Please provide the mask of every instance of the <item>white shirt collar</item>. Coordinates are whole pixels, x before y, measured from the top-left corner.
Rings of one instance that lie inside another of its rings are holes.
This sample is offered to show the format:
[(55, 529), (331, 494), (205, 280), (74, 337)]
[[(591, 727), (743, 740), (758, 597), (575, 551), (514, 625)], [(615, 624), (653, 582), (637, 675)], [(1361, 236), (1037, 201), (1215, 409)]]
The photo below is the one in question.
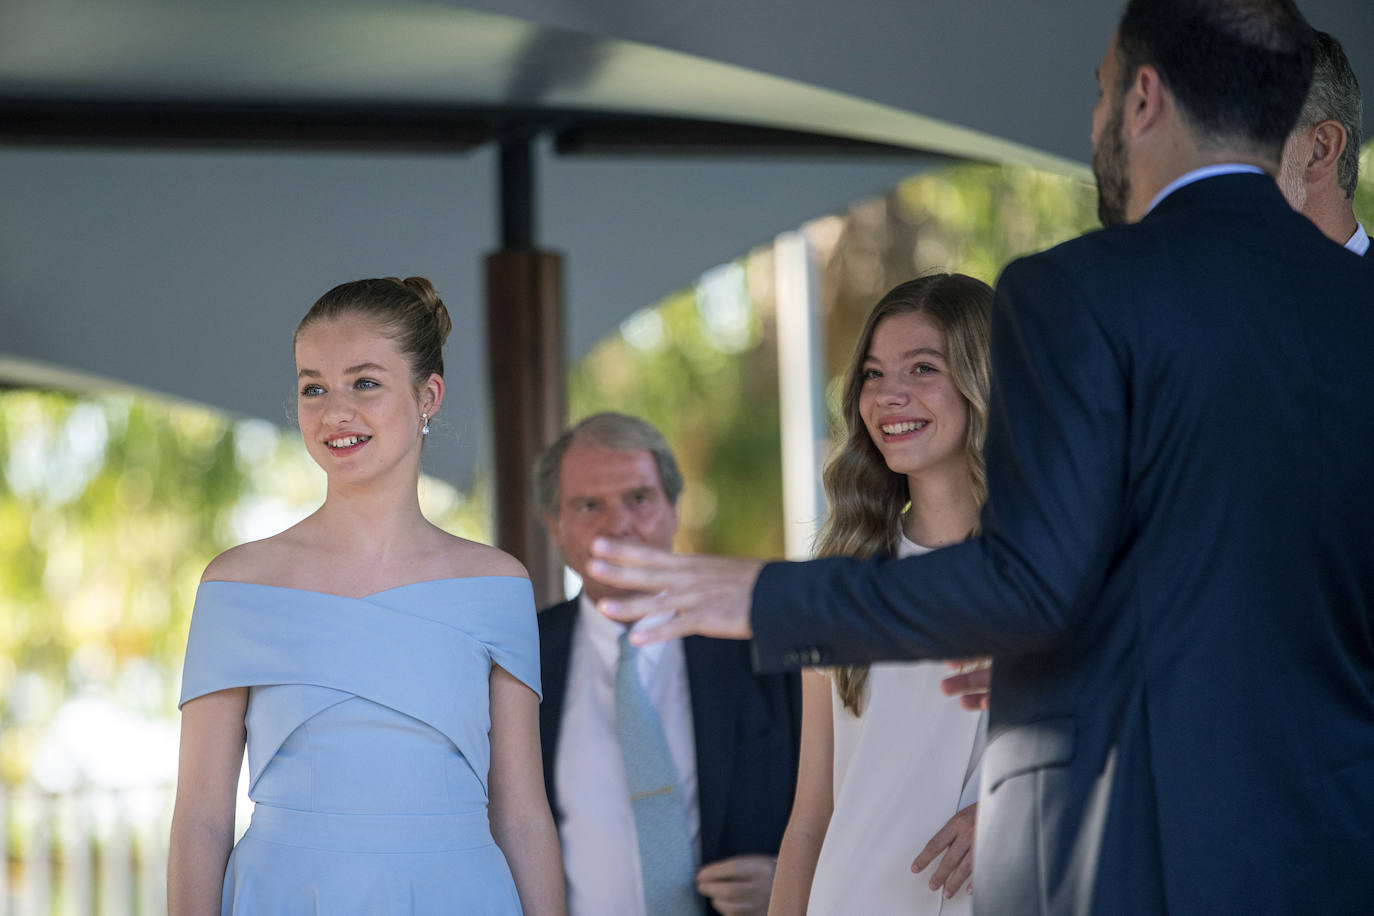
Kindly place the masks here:
[(1253, 165), (1233, 163), (1222, 163), (1203, 167), (1185, 173), (1167, 184), (1150, 202), (1145, 212), (1147, 214), (1153, 210), (1159, 203), (1172, 193), (1182, 187), (1200, 180), (1221, 175), (1243, 173), (1266, 174), (1263, 170)]
[(1344, 243), (1344, 247), (1357, 255), (1366, 255), (1371, 243), (1370, 237), (1364, 227), (1357, 220), (1357, 226), (1355, 231), (1349, 239)]
[[(601, 614), (583, 590), (579, 596), (579, 612), (583, 626), (597, 654), (611, 671), (615, 671), (619, 655), (618, 637), (627, 629), (624, 625)], [(639, 649), (639, 656), (642, 661), (641, 672), (645, 663), (651, 668), (657, 664), (667, 643), (655, 643)], [(652, 626), (666, 618), (659, 616), (638, 621), (630, 628), (631, 632)]]

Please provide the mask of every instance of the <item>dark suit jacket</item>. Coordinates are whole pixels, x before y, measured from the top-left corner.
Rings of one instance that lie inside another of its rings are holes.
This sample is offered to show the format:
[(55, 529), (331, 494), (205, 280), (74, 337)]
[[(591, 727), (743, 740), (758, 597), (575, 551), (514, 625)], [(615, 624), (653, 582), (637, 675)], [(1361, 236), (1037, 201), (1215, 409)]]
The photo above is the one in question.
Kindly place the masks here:
[(1181, 187), (1136, 225), (1099, 231), (1010, 265), (998, 283), (993, 310), (993, 399), (986, 453), (989, 491), (980, 538), (915, 559), (768, 565), (753, 592), (755, 648), (761, 668), (989, 653), (996, 658), (976, 852), (975, 906), (980, 914), (1374, 913), (1374, 319), (1374, 258), (1352, 258), (1286, 205), (1270, 177), (1228, 174)]
[[(694, 730), (703, 865), (739, 854), (777, 854), (793, 802), (799, 751), (801, 703), (800, 684), (797, 674), (754, 674), (746, 643), (689, 636), (683, 642)], [(571, 655), (573, 629), (579, 602), (575, 599), (545, 609), (538, 615), (544, 696), (539, 713), (546, 789), (556, 822), (562, 820), (554, 782), (554, 766)]]

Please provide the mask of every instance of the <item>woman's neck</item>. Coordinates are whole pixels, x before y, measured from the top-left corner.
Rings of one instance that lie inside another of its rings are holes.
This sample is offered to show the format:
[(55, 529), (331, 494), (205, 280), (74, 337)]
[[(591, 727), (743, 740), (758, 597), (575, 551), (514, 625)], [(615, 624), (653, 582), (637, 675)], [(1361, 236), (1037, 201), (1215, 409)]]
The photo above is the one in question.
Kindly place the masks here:
[(330, 482), (324, 503), (313, 517), (319, 525), (318, 536), (324, 541), (338, 541), (330, 547), (341, 554), (363, 549), (369, 556), (384, 557), (393, 549), (408, 550), (429, 527), (419, 507), (418, 479), (402, 480), (386, 484), (371, 483), (348, 487)]
[(966, 472), (919, 476), (908, 475), (908, 489), (911, 505), (902, 520), (902, 529), (907, 538), (924, 547), (936, 548), (965, 540), (976, 525), (979, 508), (975, 501), (970, 477)]

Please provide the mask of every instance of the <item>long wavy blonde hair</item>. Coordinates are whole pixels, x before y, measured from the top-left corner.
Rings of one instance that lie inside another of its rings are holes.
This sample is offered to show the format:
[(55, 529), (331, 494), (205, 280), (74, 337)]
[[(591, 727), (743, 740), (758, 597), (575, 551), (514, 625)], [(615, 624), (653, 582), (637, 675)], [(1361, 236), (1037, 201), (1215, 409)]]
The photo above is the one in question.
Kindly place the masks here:
[[(987, 494), (983, 449), (986, 436), (989, 383), (989, 331), (992, 290), (986, 283), (965, 275), (941, 273), (906, 281), (884, 295), (870, 313), (858, 339), (845, 376), (840, 406), (846, 438), (825, 465), (823, 481), (829, 504), (829, 516), (820, 533), (817, 548), (818, 556), (845, 555), (863, 557), (896, 553), (901, 531), (901, 516), (909, 502), (907, 476), (891, 471), (870, 435), (860, 411), (863, 369), (877, 326), (892, 316), (918, 312), (927, 315), (944, 334), (951, 380), (969, 405), (965, 450), (975, 503), (981, 508)], [(862, 714), (862, 698), (869, 670), (866, 665), (831, 669), (840, 699), (857, 716)]]

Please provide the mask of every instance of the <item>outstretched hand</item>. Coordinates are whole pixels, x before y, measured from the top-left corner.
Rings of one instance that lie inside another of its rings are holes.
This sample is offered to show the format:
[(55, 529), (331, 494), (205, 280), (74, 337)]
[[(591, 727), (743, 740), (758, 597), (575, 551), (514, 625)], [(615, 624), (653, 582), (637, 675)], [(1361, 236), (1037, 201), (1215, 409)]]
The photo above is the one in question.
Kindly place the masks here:
[(599, 600), (598, 609), (608, 617), (626, 623), (658, 615), (668, 616), (664, 623), (631, 634), (631, 642), (639, 646), (692, 634), (745, 640), (751, 637), (750, 611), (752, 591), (763, 563), (757, 560), (727, 557), (678, 555), (637, 544), (598, 538), (593, 544), (587, 574), (614, 587), (645, 593), (636, 597)]

